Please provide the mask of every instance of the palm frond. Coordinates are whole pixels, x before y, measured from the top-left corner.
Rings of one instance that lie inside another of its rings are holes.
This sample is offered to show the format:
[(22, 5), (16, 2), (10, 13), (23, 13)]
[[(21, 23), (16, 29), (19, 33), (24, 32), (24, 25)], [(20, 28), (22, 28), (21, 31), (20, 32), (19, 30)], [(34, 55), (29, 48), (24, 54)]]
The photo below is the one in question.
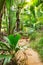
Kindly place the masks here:
[(16, 46), (18, 41), (19, 40), (21, 36), (19, 34), (14, 37), (13, 35), (9, 35), (8, 37), (9, 41), (10, 39), (11, 47), (15, 49)]
[(3, 65), (6, 65), (6, 63), (9, 63), (12, 57), (12, 55), (8, 55), (2, 54), (4, 55), (0, 55), (0, 60), (3, 59), (4, 59), (4, 61)]
[(8, 50), (10, 53), (11, 48), (10, 50), (10, 47), (7, 46), (6, 43), (0, 42), (0, 45), (1, 49), (0, 50)]
[(9, 45), (11, 44), (11, 43), (8, 37), (4, 36), (4, 38)]

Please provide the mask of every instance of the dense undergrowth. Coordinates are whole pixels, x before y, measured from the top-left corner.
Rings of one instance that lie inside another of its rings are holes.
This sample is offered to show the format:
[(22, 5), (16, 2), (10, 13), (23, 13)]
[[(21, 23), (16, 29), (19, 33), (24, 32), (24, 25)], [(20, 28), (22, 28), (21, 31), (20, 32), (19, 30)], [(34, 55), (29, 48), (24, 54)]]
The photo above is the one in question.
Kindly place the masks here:
[(41, 33), (42, 34), (38, 33), (35, 40), (32, 40), (30, 43), (30, 47), (37, 51), (39, 53), (39, 57), (40, 57), (43, 63), (43, 34)]

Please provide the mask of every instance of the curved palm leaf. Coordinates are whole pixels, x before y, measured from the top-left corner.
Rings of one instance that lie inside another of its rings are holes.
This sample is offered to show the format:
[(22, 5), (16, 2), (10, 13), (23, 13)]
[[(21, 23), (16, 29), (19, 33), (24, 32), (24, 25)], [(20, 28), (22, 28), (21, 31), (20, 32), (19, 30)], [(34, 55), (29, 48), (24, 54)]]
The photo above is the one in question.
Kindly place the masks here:
[(16, 46), (18, 41), (19, 40), (21, 36), (19, 34), (14, 37), (14, 35), (9, 35), (8, 37), (4, 37), (4, 38), (11, 49), (15, 49)]
[(4, 50), (4, 51), (8, 50), (10, 52), (11, 49), (9, 49), (11, 48), (7, 46), (6, 43), (0, 42), (0, 48), (1, 46), (0, 50)]
[(13, 35), (9, 35), (8, 38), (11, 44), (11, 47), (15, 49), (16, 46), (18, 41), (19, 40), (21, 36), (19, 34), (14, 37)]
[(0, 60), (3, 59), (4, 59), (3, 65), (6, 65), (6, 63), (9, 63), (12, 57), (12, 55), (11, 54), (7, 55), (3, 54), (4, 55), (0, 55)]

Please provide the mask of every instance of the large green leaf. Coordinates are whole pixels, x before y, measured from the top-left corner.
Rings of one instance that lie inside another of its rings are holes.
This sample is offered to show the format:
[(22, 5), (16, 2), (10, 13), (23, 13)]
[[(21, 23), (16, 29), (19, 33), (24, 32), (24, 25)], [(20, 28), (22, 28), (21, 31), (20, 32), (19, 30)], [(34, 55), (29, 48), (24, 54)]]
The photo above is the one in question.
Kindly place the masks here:
[(11, 4), (11, 0), (6, 0), (6, 6), (9, 11)]
[(14, 35), (9, 35), (8, 38), (10, 41), (12, 48), (15, 48), (17, 44), (17, 43), (21, 36), (19, 34), (14, 37)]
[(9, 38), (5, 36), (4, 37), (4, 38), (9, 45), (11, 44)]

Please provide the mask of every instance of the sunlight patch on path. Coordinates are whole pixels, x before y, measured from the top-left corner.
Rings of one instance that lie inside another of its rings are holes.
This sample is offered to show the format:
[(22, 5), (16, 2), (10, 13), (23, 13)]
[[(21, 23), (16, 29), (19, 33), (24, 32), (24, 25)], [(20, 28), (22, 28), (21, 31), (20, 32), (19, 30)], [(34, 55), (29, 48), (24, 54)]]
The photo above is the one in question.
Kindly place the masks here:
[[(18, 64), (19, 65), (43, 65), (43, 64), (40, 59), (38, 53), (31, 48), (28, 48), (24, 50), (20, 50), (16, 53), (16, 57)], [(20, 41), (19, 44), (23, 44), (23, 42), (25, 46), (26, 44), (25, 45), (26, 40), (22, 41), (24, 40), (22, 38), (21, 41), (22, 39), (21, 43)]]

